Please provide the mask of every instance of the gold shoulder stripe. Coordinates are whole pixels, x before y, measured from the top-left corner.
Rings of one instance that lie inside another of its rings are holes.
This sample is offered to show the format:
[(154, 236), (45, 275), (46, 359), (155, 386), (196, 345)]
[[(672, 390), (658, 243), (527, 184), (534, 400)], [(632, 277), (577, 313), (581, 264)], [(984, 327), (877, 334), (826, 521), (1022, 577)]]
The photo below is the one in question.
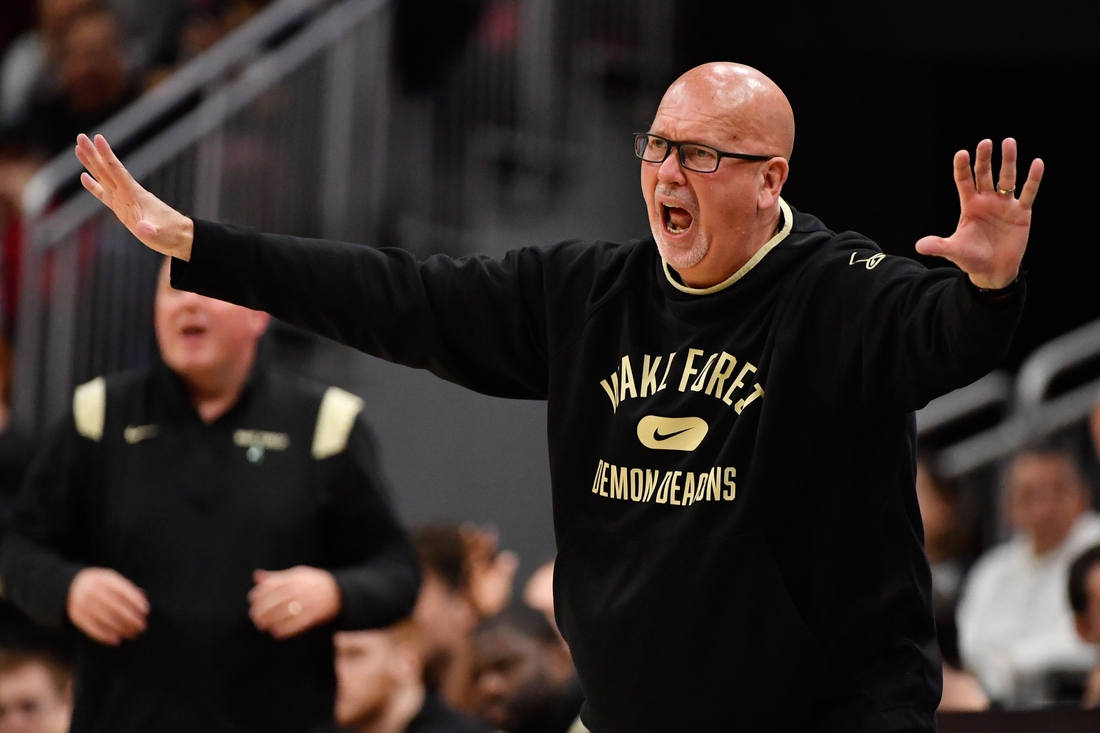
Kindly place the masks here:
[(80, 435), (96, 442), (101, 440), (104, 427), (106, 394), (105, 389), (105, 381), (104, 377), (98, 377), (77, 387), (74, 392), (73, 401), (73, 415), (77, 430)]
[(322, 398), (312, 444), (312, 454), (315, 459), (320, 460), (339, 454), (346, 448), (347, 442), (355, 421), (364, 406), (363, 399), (337, 387), (329, 387)]

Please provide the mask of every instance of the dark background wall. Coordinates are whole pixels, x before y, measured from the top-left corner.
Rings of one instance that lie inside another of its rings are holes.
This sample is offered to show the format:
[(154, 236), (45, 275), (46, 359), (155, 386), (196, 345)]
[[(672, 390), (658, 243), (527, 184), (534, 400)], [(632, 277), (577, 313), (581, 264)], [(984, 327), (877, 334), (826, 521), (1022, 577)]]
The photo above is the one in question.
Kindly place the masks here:
[(1100, 201), (1094, 171), (1099, 158), (1097, 98), (1100, 93), (1100, 2), (1036, 2), (1014, 0), (812, 3), (742, 3), (681, 0), (676, 14), (676, 71), (710, 60), (736, 60), (759, 68), (783, 88), (794, 106), (797, 128), (792, 173), (784, 195), (794, 206), (817, 216), (835, 230), (855, 229), (873, 238), (889, 253), (916, 256), (912, 245), (923, 235), (952, 233), (958, 218), (958, 202), (952, 179), (952, 156), (957, 149), (972, 148), (982, 138), (1016, 137), (1024, 161), (1041, 156), (1047, 165), (1024, 265), (1029, 274), (1029, 302), (1009, 360), (1011, 367), (1046, 340), (1100, 316), (1100, 249), (1091, 220)]

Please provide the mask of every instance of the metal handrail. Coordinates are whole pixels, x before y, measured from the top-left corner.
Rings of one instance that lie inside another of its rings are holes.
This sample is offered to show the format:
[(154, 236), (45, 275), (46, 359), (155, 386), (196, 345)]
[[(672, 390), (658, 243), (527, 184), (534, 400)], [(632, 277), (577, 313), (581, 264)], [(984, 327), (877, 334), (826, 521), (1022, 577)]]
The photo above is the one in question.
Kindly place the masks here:
[(1016, 410), (1026, 410), (1040, 405), (1046, 397), (1051, 384), (1058, 375), (1092, 358), (1100, 356), (1100, 319), (1052, 340), (1035, 351), (1022, 366), (1018, 374), (1016, 392)]
[[(126, 167), (138, 181), (212, 131), (228, 117), (243, 108), (315, 54), (343, 35), (348, 29), (386, 6), (387, 0), (349, 0), (339, 6), (335, 6), (287, 44), (266, 55), (249, 67), (236, 79), (211, 95), (195, 109), (170, 126), (152, 142), (125, 159)], [(71, 234), (103, 206), (91, 194), (81, 191), (44, 219), (34, 230), (34, 238), (37, 246), (47, 249)]]
[(1036, 442), (1078, 423), (1092, 412), (1100, 398), (1100, 380), (1095, 380), (1058, 397), (1018, 411), (995, 427), (941, 450), (933, 459), (936, 470), (946, 478), (958, 478), (978, 469), (1008, 458)]
[[(110, 138), (116, 147), (126, 145), (128, 141), (196, 94), (236, 70), (240, 65), (253, 59), (263, 46), (295, 24), (307, 19), (319, 9), (327, 4), (330, 0), (278, 0), (247, 23), (228, 35), (208, 51), (185, 65), (167, 79), (101, 125), (97, 131)], [(83, 169), (70, 150), (66, 150), (55, 157), (36, 173), (27, 186), (23, 196), (22, 207), (24, 216), (31, 221), (41, 218), (58, 193), (75, 179)], [(47, 246), (36, 235), (33, 239), (35, 246)]]
[(916, 413), (918, 435), (923, 435), (982, 411), (1000, 405), (1008, 405), (1012, 397), (1013, 379), (1004, 371), (995, 371), (969, 385), (935, 399)]

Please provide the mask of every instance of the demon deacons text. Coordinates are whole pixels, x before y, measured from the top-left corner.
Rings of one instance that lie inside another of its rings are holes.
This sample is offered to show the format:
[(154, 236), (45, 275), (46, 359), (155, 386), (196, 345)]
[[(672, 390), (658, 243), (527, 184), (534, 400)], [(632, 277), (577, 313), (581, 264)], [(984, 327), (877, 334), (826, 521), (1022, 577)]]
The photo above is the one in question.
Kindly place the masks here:
[(652, 502), (677, 506), (689, 506), (700, 501), (733, 501), (736, 497), (736, 467), (713, 467), (709, 472), (667, 471), (616, 466), (600, 459), (592, 486), (592, 493), (612, 499), (636, 502)]

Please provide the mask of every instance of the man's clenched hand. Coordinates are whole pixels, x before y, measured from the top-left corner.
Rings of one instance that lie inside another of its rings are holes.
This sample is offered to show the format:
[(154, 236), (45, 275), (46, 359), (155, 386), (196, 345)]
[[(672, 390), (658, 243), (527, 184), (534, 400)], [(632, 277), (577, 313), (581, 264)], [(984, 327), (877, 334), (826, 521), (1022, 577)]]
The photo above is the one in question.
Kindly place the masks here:
[(277, 639), (289, 638), (335, 618), (342, 608), (342, 596), (338, 585), (332, 574), (325, 570), (307, 566), (297, 566), (286, 570), (274, 571), (256, 570), (253, 574), (254, 586), (248, 595), (250, 607), (249, 615), (257, 629), (268, 633)]
[(118, 159), (103, 136), (97, 135), (94, 142), (82, 133), (77, 139), (76, 155), (88, 172), (81, 174), (81, 181), (85, 188), (111, 209), (136, 238), (155, 251), (183, 260), (190, 260), (194, 229), (192, 220), (176, 211), (138, 184)]
[(1017, 147), (1015, 139), (1007, 138), (1002, 142), (1002, 161), (999, 182), (994, 186), (992, 171), (992, 140), (986, 139), (978, 144), (974, 166), (971, 172), (969, 153), (965, 150), (957, 152), (954, 158), (954, 175), (960, 198), (961, 216), (955, 233), (946, 238), (931, 236), (922, 238), (915, 246), (920, 254), (944, 257), (968, 274), (974, 285), (984, 289), (1000, 289), (1012, 283), (1017, 278), (1029, 235), (1032, 208), (1044, 170), (1043, 160), (1035, 159), (1031, 164), (1028, 176), (1017, 199), (1015, 195), (1017, 172)]
[(142, 590), (129, 580), (111, 568), (89, 567), (79, 572), (71, 582), (67, 600), (67, 613), (73, 624), (91, 638), (104, 644), (116, 646), (124, 639), (134, 639), (144, 631), (149, 610), (149, 604)]

